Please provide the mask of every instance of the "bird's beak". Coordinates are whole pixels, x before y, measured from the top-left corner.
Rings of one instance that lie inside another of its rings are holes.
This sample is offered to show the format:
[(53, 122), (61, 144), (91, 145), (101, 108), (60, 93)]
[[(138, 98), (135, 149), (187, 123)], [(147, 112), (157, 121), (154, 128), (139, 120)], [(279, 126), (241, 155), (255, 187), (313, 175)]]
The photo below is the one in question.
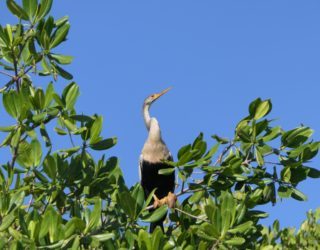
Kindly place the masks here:
[(168, 91), (172, 88), (170, 87), (157, 94), (155, 94), (154, 101), (156, 100), (163, 95), (168, 92)]

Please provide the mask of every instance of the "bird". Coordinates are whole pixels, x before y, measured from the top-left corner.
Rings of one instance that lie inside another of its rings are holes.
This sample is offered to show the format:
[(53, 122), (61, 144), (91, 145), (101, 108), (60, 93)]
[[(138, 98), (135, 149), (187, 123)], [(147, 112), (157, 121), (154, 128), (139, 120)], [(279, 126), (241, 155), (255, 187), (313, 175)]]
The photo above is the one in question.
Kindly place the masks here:
[[(166, 197), (169, 192), (174, 192), (175, 182), (175, 175), (174, 171), (168, 175), (162, 175), (157, 172), (161, 169), (165, 169), (173, 167), (164, 161), (173, 161), (172, 155), (162, 138), (159, 123), (155, 117), (150, 117), (149, 110), (152, 104), (172, 88), (167, 88), (161, 92), (150, 95), (144, 100), (142, 112), (145, 124), (148, 131), (148, 136), (144, 144), (139, 160), (139, 166), (140, 182), (145, 194), (145, 200), (153, 190), (156, 189), (155, 194), (156, 198), (160, 199)], [(150, 223), (150, 232), (151, 234), (158, 225), (164, 231), (163, 225), (166, 215), (165, 215), (158, 221)]]

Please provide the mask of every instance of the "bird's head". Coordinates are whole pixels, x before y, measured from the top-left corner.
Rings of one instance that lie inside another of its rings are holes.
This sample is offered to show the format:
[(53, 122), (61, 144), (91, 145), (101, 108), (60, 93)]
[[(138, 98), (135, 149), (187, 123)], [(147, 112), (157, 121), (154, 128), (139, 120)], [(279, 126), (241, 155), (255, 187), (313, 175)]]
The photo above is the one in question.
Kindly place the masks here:
[(159, 93), (156, 93), (149, 96), (145, 99), (144, 104), (145, 105), (149, 105), (149, 106), (160, 97), (166, 93), (172, 88), (170, 87), (164, 90)]

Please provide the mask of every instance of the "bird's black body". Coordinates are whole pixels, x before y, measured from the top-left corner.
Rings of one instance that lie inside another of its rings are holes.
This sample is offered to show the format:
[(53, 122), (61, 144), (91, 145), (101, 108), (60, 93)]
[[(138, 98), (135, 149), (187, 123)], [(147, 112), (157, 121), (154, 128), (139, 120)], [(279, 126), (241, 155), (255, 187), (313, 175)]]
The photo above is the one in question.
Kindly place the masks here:
[(153, 189), (157, 188), (156, 192), (155, 190), (155, 195), (160, 199), (168, 195), (169, 192), (173, 192), (174, 190), (175, 175), (173, 173), (169, 175), (162, 175), (158, 174), (159, 169), (164, 169), (172, 167), (162, 162), (157, 163), (153, 163), (143, 160), (142, 159), (141, 168), (141, 184), (143, 188), (145, 193), (145, 197), (147, 198), (152, 191)]
[[(146, 199), (152, 191), (156, 188), (155, 194), (159, 200), (160, 199), (168, 195), (169, 192), (174, 192), (175, 182), (175, 177), (174, 172), (169, 175), (162, 175), (158, 174), (159, 169), (164, 169), (173, 167), (163, 162), (154, 163), (146, 161), (142, 159), (140, 163), (141, 173), (141, 184), (144, 190)], [(156, 222), (150, 224), (150, 232), (153, 232), (156, 227), (159, 226), (163, 229), (163, 222), (167, 216), (165, 216)], [(171, 156), (168, 160), (172, 160)]]

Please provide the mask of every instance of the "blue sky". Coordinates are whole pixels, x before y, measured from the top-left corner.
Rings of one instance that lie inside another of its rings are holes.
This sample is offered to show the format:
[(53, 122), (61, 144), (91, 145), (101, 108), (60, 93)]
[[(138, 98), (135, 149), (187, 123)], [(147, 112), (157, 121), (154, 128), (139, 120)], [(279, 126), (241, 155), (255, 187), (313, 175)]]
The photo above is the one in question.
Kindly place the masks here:
[[(280, 124), (285, 129), (294, 128), (302, 123), (315, 129), (315, 139), (320, 139), (319, 95), (320, 71), (320, 1), (215, 1), (211, 0), (197, 1), (182, 0), (170, 1), (55, 1), (52, 12), (55, 17), (70, 16), (71, 28), (68, 42), (56, 52), (74, 55), (74, 62), (68, 68), (81, 88), (81, 95), (77, 104), (77, 111), (89, 114), (97, 113), (104, 115), (104, 137), (118, 136), (118, 145), (105, 154), (118, 156), (128, 185), (138, 182), (138, 158), (147, 134), (144, 126), (141, 112), (142, 102), (147, 95), (160, 91), (169, 86), (174, 87), (152, 107), (152, 113), (160, 122), (164, 139), (174, 155), (181, 146), (191, 142), (202, 131), (210, 142), (210, 135), (232, 136), (236, 123), (247, 114), (248, 104), (257, 97), (271, 98), (274, 107), (270, 117), (279, 119), (274, 124)], [(308, 195), (309, 200), (305, 202), (286, 200), (277, 203), (275, 207), (266, 207), (271, 216), (264, 222), (267, 224), (279, 217), (282, 226), (298, 226), (305, 217), (305, 213), (308, 209), (320, 206), (319, 190), (320, 180), (310, 179), (299, 187)], [(0, 24), (12, 22), (5, 7), (4, 0), (0, 2)], [(11, 121), (1, 113), (1, 125), (7, 125)], [(67, 82), (59, 81), (55, 86), (61, 89)], [(319, 168), (320, 158), (311, 165)], [(59, 140), (62, 146), (69, 145), (63, 140)], [(42, 78), (42, 84), (48, 82), (49, 78)]]

